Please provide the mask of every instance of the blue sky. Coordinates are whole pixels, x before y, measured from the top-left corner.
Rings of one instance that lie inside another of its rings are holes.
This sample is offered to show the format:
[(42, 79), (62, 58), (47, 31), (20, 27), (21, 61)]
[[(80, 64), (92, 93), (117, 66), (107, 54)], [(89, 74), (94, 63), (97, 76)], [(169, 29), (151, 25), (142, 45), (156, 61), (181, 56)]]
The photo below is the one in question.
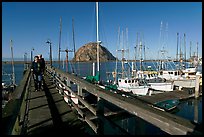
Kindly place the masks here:
[[(151, 59), (156, 58), (159, 50), (162, 48), (161, 41), (162, 37), (166, 37), (162, 40), (165, 44), (165, 48), (168, 52), (167, 56), (175, 58), (176, 54), (177, 37), (176, 35), (177, 31), (180, 35), (183, 42), (184, 32), (186, 35), (186, 43), (187, 57), (189, 57), (190, 41), (192, 41), (192, 52), (196, 52), (196, 42), (198, 42), (199, 56), (202, 56), (202, 2), (99, 2), (99, 38), (107, 49), (116, 57), (116, 52), (118, 40), (118, 28), (120, 27), (121, 39), (123, 30), (123, 42), (126, 47), (129, 47), (129, 56), (132, 60), (134, 56), (134, 47), (136, 44), (136, 34), (139, 33), (146, 47), (146, 58)], [(57, 59), (58, 55), (60, 16), (62, 18), (61, 49), (73, 49), (72, 30), (72, 17), (74, 20), (75, 40), (76, 46), (76, 50), (87, 43), (96, 41), (96, 31), (95, 2), (2, 2), (2, 59), (11, 57), (10, 48), (10, 39), (13, 39), (14, 55), (15, 58), (23, 58), (25, 52), (27, 52), (30, 59), (31, 48), (34, 48), (34, 54), (42, 54), (47, 60), (49, 57), (49, 47), (46, 43), (47, 39), (52, 40), (52, 56)], [(161, 20), (163, 23), (163, 34), (160, 36)], [(65, 59), (65, 53), (61, 53), (61, 58)], [(69, 57), (73, 58), (73, 53), (69, 53)], [(167, 23), (169, 27), (165, 27)], [(126, 28), (129, 30), (126, 33)]]

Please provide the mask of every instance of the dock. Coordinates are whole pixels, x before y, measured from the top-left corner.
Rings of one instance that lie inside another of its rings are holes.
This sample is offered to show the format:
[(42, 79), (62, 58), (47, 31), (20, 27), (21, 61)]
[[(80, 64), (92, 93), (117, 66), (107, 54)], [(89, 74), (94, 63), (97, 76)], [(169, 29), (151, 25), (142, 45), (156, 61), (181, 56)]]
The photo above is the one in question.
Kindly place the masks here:
[[(155, 103), (167, 100), (175, 99), (179, 100), (183, 100), (195, 97), (195, 89), (193, 88), (184, 88), (184, 90), (178, 90), (178, 89), (168, 92), (156, 94), (149, 96), (141, 96), (139, 97), (141, 100), (151, 104), (155, 104)], [(199, 95), (202, 96), (202, 87), (201, 85)]]

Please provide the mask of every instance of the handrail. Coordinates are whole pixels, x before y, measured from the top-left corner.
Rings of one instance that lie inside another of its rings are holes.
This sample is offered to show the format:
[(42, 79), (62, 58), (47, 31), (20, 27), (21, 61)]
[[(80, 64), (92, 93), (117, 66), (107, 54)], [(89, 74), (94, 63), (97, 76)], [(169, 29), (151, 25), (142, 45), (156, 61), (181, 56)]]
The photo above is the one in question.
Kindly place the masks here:
[(112, 93), (107, 91), (84, 80), (72, 74), (66, 73), (64, 71), (57, 69), (53, 67), (52, 68), (48, 66), (47, 69), (55, 75), (55, 77), (58, 77), (58, 79), (62, 79), (65, 77), (69, 79), (69, 81), (71, 81), (76, 84), (90, 93), (107, 101), (119, 107), (136, 116), (141, 118), (146, 121), (154, 125), (164, 131), (170, 134), (199, 134), (201, 133), (195, 130), (196, 126), (196, 125), (190, 122), (190, 121), (175, 115), (155, 109), (140, 100), (136, 99), (129, 98), (123, 97), (117, 94)]
[(5, 135), (19, 135), (21, 131), (21, 123), (20, 123), (22, 115), (24, 115), (21, 111), (23, 106), (22, 105), (24, 102), (25, 101), (24, 98), (29, 85), (29, 77), (31, 76), (31, 72), (29, 68), (24, 75), (19, 85), (20, 86), (17, 86), (13, 93), (12, 92), (11, 98), (6, 105), (2, 110), (2, 123), (3, 127), (2, 127), (4, 136)]

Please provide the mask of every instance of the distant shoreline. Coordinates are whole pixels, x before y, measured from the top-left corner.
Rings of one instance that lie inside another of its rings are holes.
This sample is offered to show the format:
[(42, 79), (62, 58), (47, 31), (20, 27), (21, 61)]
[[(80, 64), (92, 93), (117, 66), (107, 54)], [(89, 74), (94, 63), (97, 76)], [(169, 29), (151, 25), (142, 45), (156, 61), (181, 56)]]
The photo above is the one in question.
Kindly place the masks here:
[[(14, 61), (14, 64), (25, 64), (25, 61)], [(145, 60), (142, 62), (157, 62), (160, 60)], [(11, 64), (11, 61), (2, 61), (2, 64)], [(110, 60), (108, 61), (100, 61), (103, 62), (112, 62), (116, 60)], [(134, 62), (134, 60), (129, 60), (129, 62)], [(58, 61), (53, 61), (53, 63), (58, 63)], [(94, 62), (92, 61), (82, 61), (85, 62)], [(27, 61), (27, 64), (30, 64), (30, 61)], [(71, 60), (69, 60), (69, 62), (74, 62)], [(138, 62), (140, 62), (140, 60), (135, 61)], [(46, 63), (49, 63), (49, 61), (46, 61)], [(187, 62), (190, 62), (188, 59)], [(63, 61), (60, 62), (63, 63)]]

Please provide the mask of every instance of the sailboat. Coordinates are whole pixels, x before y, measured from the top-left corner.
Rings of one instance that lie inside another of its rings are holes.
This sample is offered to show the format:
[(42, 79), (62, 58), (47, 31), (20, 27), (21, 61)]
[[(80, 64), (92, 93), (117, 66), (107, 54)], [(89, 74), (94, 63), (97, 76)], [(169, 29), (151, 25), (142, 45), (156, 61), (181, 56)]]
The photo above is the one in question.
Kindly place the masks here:
[(6, 78), (2, 80), (2, 108), (4, 108), (6, 104), (9, 100), (10, 99), (10, 95), (15, 89), (17, 85), (15, 81), (15, 73), (14, 66), (13, 51), (13, 42), (14, 41), (10, 40), (11, 56), (12, 69), (12, 73), (10, 74), (9, 74), (2, 70), (2, 78), (4, 77), (8, 77), (10, 78)]
[[(179, 62), (177, 57), (177, 61), (178, 62), (180, 67), (175, 69), (176, 70), (169, 70), (163, 69), (159, 70), (158, 74), (158, 78), (159, 77), (166, 80), (172, 81), (174, 85), (181, 87), (188, 87), (190, 88), (195, 87), (195, 81), (196, 75), (200, 75), (198, 71), (197, 73), (197, 68), (195, 67), (185, 67), (187, 66), (183, 64), (183, 60), (187, 60), (185, 59), (183, 59), (183, 54), (181, 50), (181, 45), (180, 48), (180, 54), (179, 54), (178, 53), (178, 41), (179, 33), (177, 33), (177, 56), (181, 55), (180, 56)], [(184, 46), (185, 44), (185, 33), (184, 35)]]
[[(146, 84), (146, 82), (141, 79), (140, 79), (133, 77), (133, 78), (127, 75), (125, 75), (125, 69), (124, 67), (125, 63), (129, 63), (125, 60), (124, 54), (126, 50), (127, 52), (127, 50), (123, 48), (119, 50), (117, 50), (117, 52), (120, 51), (122, 54), (121, 64), (122, 68), (122, 72), (120, 73), (116, 71), (116, 75), (121, 74), (121, 77), (118, 78), (116, 83), (117, 85), (117, 89), (121, 91), (128, 92), (129, 92), (136, 95), (151, 95), (151, 93), (149, 89), (150, 89), (150, 86)], [(123, 32), (122, 35), (123, 37)]]

